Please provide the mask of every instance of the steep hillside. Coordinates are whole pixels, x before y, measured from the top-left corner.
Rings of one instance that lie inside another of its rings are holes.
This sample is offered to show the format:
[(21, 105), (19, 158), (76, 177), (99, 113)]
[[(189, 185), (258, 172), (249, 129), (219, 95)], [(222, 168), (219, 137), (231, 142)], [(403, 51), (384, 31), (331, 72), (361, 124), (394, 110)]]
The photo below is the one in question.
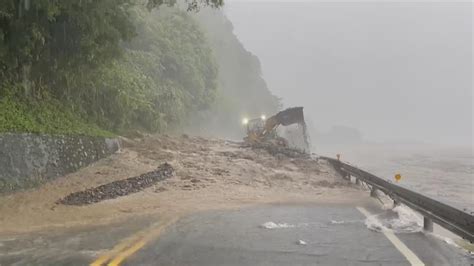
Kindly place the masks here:
[[(37, 48), (17, 51), (12, 48), (19, 41), (11, 27), (22, 27), (26, 19), (14, 17), (16, 10), (10, 6), (1, 15), (11, 20), (1, 26), (1, 47), (4, 52), (0, 54), (0, 121), (4, 121), (0, 127), (0, 132), (38, 132), (60, 134), (95, 134), (97, 127), (120, 134), (137, 129), (152, 132), (167, 130), (178, 124), (191, 113), (208, 108), (214, 103), (217, 86), (217, 67), (209, 44), (203, 32), (187, 12), (174, 8), (148, 9), (137, 1), (115, 5), (110, 1), (106, 3), (84, 2), (70, 5), (66, 3), (33, 3), (27, 12), (32, 12), (30, 24), (36, 27), (43, 26), (40, 32), (24, 32), (24, 36), (42, 34), (43, 43), (31, 43)], [(104, 16), (105, 22), (97, 22), (87, 16), (91, 13)], [(43, 22), (42, 14), (53, 8), (56, 12), (48, 13), (50, 22)], [(62, 27), (58, 32), (55, 27)]]
[(215, 55), (219, 68), (219, 77), (218, 75), (219, 87), (216, 104), (210, 111), (201, 113), (201, 119), (196, 120), (201, 122), (196, 127), (200, 132), (205, 134), (237, 138), (243, 137), (243, 128), (241, 124), (242, 117), (259, 117), (263, 114), (271, 114), (276, 112), (280, 107), (280, 100), (270, 92), (263, 78), (259, 59), (245, 48), (234, 33), (232, 24), (220, 10), (205, 9), (194, 15), (202, 26), (208, 38)]
[[(0, 132), (34, 132), (60, 134), (106, 135), (111, 133), (126, 134), (137, 130), (151, 132), (178, 131), (189, 128), (198, 128), (199, 132), (239, 136), (241, 128), (240, 121), (243, 116), (258, 116), (263, 113), (272, 113), (278, 109), (278, 99), (271, 94), (262, 78), (258, 59), (246, 50), (232, 32), (232, 26), (220, 11), (204, 9), (197, 13), (184, 11), (176, 7), (147, 8), (146, 1), (123, 0), (116, 3), (112, 1), (95, 2), (87, 1), (68, 3), (50, 1), (33, 2), (27, 7), (15, 6), (12, 1), (0, 6), (0, 122)], [(90, 14), (104, 19), (99, 21), (92, 18)]]

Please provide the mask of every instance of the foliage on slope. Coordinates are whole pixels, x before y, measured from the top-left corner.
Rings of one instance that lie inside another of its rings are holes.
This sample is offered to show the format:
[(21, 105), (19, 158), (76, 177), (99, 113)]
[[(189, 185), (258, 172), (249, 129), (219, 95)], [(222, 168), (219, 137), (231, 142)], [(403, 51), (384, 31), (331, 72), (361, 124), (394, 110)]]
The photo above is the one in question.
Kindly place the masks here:
[[(203, 8), (196, 16), (165, 5), (175, 5), (177, 1), (147, 0), (58, 1), (50, 0), (5, 0), (0, 3), (0, 123), (0, 133), (8, 131), (79, 134), (109, 134), (97, 128), (117, 133), (121, 133), (138, 129), (152, 132), (169, 130), (189, 122), (205, 126), (208, 131), (222, 135), (238, 134), (241, 129), (240, 120), (243, 116), (257, 116), (276, 112), (279, 107), (279, 100), (271, 94), (261, 76), (260, 64), (257, 58), (247, 51), (232, 32), (232, 26), (222, 13)], [(188, 0), (188, 9), (198, 9), (204, 5), (221, 6), (222, 0)]]
[[(138, 1), (47, 1), (30, 1), (28, 7), (20, 6), (24, 1), (10, 1), (0, 3), (0, 93), (0, 99), (5, 102), (0, 109), (16, 101), (18, 106), (39, 106), (39, 109), (20, 108), (23, 116), (32, 118), (28, 126), (19, 126), (22, 117), (9, 115), (7, 111), (0, 112), (0, 120), (8, 121), (0, 128), (1, 132), (22, 130), (55, 133), (61, 129), (56, 130), (46, 125), (41, 112), (54, 109), (60, 114), (67, 113), (73, 115), (67, 119), (77, 123), (87, 121), (93, 129), (95, 124), (110, 131), (121, 132), (136, 128), (152, 131), (165, 130), (171, 125), (176, 125), (191, 112), (209, 107), (214, 98), (216, 88), (217, 68), (203, 32), (185, 12), (162, 7), (159, 11), (150, 11)], [(71, 131), (64, 128), (65, 134)]]
[(101, 129), (97, 126), (86, 122), (71, 111), (65, 108), (58, 102), (54, 100), (50, 100), (46, 102), (34, 102), (21, 100), (11, 96), (0, 98), (0, 132), (22, 133), (26, 132), (31, 133), (44, 133), (60, 135), (65, 135), (69, 134), (94, 136), (113, 137), (114, 134)]
[(211, 51), (203, 34), (198, 27), (186, 13), (173, 9), (162, 9), (150, 13), (142, 8), (133, 9), (133, 15), (136, 20), (137, 36), (131, 42), (125, 43), (123, 56), (98, 69), (86, 79), (79, 79), (78, 88), (84, 87), (92, 91), (83, 97), (80, 106), (86, 106), (87, 116), (99, 125), (107, 129), (119, 132), (130, 129), (141, 129), (149, 131), (167, 130), (171, 126), (179, 124), (190, 112), (206, 108), (213, 102), (217, 84), (217, 67), (213, 59)]

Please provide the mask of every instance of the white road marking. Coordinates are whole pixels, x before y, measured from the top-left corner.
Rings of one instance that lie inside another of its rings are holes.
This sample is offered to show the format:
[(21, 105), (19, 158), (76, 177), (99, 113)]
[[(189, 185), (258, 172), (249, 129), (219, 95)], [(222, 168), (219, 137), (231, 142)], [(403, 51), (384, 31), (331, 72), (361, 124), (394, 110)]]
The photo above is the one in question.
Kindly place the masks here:
[[(409, 261), (411, 265), (422, 266), (426, 265), (418, 258), (418, 257), (415, 253), (408, 248), (398, 237), (394, 234), (392, 230), (384, 229), (386, 230), (382, 230), (382, 232), (387, 238), (400, 252)], [(360, 212), (368, 218), (373, 215), (364, 208), (362, 207), (356, 207)]]

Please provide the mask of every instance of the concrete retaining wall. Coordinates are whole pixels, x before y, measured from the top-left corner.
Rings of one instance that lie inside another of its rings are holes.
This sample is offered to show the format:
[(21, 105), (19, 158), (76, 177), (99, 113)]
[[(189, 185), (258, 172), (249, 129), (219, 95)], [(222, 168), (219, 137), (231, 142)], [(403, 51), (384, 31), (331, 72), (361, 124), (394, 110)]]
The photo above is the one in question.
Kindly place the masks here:
[(120, 143), (118, 139), (113, 139), (98, 137), (76, 136), (56, 136), (32, 134), (0, 134), (0, 193), (4, 193), (24, 188), (29, 188), (46, 181), (75, 171), (115, 152), (120, 148)]

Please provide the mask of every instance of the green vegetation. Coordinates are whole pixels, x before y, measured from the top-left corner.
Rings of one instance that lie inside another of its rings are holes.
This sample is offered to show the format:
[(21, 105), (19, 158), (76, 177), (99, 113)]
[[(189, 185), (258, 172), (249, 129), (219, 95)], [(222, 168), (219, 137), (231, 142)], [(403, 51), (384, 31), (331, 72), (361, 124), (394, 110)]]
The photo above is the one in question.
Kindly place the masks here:
[[(195, 22), (183, 11), (162, 7), (158, 11), (148, 9), (164, 3), (159, 1), (106, 0), (102, 1), (37, 1), (11, 0), (0, 3), (0, 98), (2, 102), (0, 114), (0, 132), (11, 131), (98, 134), (97, 127), (120, 133), (132, 129), (140, 129), (150, 131), (166, 130), (173, 125), (179, 124), (188, 113), (209, 107), (214, 99), (217, 83), (217, 68), (204, 35)], [(207, 2), (203, 4), (217, 5), (218, 1)], [(197, 6), (197, 2), (191, 0), (190, 5)], [(169, 6), (175, 2), (164, 2)], [(91, 126), (85, 127), (85, 122)]]
[(43, 103), (33, 102), (28, 103), (5, 97), (0, 100), (0, 132), (23, 132), (38, 133), (61, 134), (87, 135), (92, 136), (114, 137), (114, 134), (101, 129), (94, 125), (85, 122), (74, 114), (53, 101), (48, 101)]
[[(156, 132), (178, 129), (190, 124), (206, 125), (220, 123), (231, 132), (240, 127), (239, 123), (241, 114), (271, 113), (279, 108), (278, 99), (269, 92), (262, 78), (258, 59), (246, 51), (234, 35), (228, 22), (221, 12), (212, 12), (206, 8), (196, 16), (172, 6), (176, 4), (176, 0), (92, 0), (70, 1), (38, 0), (7, 0), (0, 3), (0, 132), (31, 132), (61, 134), (109, 135), (113, 132), (121, 134), (136, 130)], [(188, 10), (198, 10), (206, 6), (218, 7), (222, 5), (222, 0), (186, 0)]]
[[(181, 123), (190, 113), (209, 108), (214, 102), (217, 89), (218, 70), (212, 51), (202, 30), (188, 14), (174, 9), (162, 9), (150, 13), (145, 13), (140, 9), (136, 9), (137, 27), (139, 29), (138, 36), (126, 47), (127, 55), (124, 59), (130, 65), (125, 69), (138, 71), (134, 76), (140, 75), (148, 79), (147, 95), (148, 105), (159, 114), (160, 119), (153, 123), (153, 121), (143, 121), (142, 126), (150, 125), (157, 125), (152, 127), (148, 126), (146, 130), (166, 130)], [(131, 125), (135, 127), (141, 125)]]

